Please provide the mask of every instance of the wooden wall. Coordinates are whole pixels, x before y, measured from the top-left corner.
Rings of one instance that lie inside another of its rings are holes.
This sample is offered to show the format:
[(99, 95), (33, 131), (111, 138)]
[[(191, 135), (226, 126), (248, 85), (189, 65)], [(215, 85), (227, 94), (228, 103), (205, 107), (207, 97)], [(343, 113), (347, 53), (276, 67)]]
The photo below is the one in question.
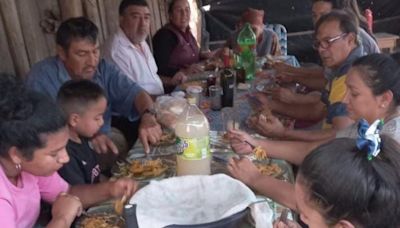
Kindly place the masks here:
[[(55, 54), (56, 47), (55, 42), (55, 32), (61, 21), (71, 17), (81, 16), (85, 16), (92, 20), (98, 27), (100, 31), (99, 40), (101, 44), (118, 28), (118, 7), (121, 0), (15, 0), (0, 0), (0, 72), (5, 72), (14, 74), (20, 77), (24, 77), (33, 64), (47, 57)], [(153, 35), (160, 27), (168, 22), (167, 7), (167, 0), (147, 0), (152, 14), (151, 35)], [(197, 0), (191, 0), (193, 22), (201, 21), (193, 17), (199, 16), (196, 11), (197, 5)], [(197, 35), (200, 30), (196, 28), (192, 30)], [(197, 23), (193, 26), (202, 26)]]

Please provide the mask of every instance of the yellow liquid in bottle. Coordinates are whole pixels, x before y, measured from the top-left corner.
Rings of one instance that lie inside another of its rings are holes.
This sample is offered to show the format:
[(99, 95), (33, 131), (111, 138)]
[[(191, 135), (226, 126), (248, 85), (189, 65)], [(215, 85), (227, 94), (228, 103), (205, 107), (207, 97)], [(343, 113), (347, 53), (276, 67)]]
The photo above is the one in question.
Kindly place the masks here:
[(175, 133), (179, 140), (178, 147), (185, 152), (182, 154), (177, 155), (177, 176), (188, 175), (207, 175), (211, 173), (210, 163), (211, 165), (211, 157), (209, 149), (209, 125), (208, 121), (202, 112), (194, 105), (190, 105), (182, 114), (178, 120), (175, 129)]

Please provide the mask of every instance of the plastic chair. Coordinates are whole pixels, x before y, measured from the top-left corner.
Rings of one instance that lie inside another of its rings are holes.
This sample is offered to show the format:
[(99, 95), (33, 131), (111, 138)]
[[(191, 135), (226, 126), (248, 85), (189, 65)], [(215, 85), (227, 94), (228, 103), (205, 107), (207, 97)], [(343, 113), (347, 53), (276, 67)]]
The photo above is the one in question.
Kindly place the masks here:
[(273, 30), (278, 36), (281, 49), (282, 56), (283, 55), (287, 55), (287, 31), (285, 27), (281, 24), (268, 24), (267, 23), (266, 28)]

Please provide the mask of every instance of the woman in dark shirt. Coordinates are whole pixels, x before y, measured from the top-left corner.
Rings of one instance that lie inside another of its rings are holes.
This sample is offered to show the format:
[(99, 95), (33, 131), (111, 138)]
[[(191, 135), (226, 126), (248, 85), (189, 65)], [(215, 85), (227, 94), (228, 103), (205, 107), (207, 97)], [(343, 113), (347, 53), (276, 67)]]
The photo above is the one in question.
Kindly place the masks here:
[(187, 0), (173, 0), (169, 5), (168, 10), (170, 23), (159, 29), (153, 38), (153, 45), (154, 55), (158, 68), (159, 75), (172, 77), (176, 73), (182, 69), (187, 74), (195, 73), (201, 71), (201, 67), (197, 64), (201, 59), (211, 57), (210, 52), (201, 53), (196, 40), (191, 31), (189, 26), (190, 16), (191, 13), (189, 4)]

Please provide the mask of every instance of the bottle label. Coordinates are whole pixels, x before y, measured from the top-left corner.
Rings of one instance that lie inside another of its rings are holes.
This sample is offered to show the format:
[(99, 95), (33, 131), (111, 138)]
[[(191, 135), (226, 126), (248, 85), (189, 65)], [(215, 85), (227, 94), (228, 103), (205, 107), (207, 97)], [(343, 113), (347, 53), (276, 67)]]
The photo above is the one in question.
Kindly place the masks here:
[(209, 136), (204, 136), (206, 137), (196, 138), (186, 138), (178, 137), (177, 140), (177, 144), (178, 154), (182, 155), (185, 159), (192, 160), (198, 160), (203, 159), (209, 156)]

